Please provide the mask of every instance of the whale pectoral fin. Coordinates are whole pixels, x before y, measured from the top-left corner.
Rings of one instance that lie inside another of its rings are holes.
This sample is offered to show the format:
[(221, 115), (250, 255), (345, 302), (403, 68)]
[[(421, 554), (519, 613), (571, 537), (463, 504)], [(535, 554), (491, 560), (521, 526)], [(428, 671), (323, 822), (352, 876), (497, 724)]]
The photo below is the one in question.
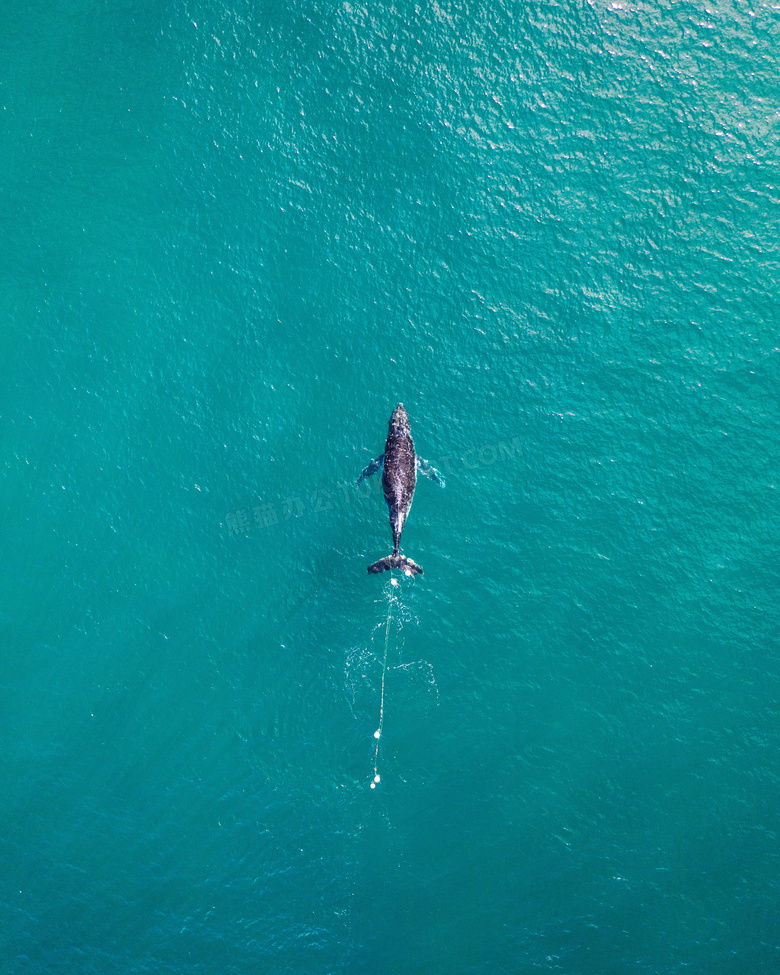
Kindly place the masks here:
[(445, 487), (445, 480), (442, 474), (421, 457), (417, 456), (416, 459), (416, 466), (420, 473), (432, 480), (441, 487)]
[(363, 470), (356, 483), (359, 485), (364, 480), (380, 470), (384, 461), (384, 454), (377, 458), (372, 460), (370, 464)]

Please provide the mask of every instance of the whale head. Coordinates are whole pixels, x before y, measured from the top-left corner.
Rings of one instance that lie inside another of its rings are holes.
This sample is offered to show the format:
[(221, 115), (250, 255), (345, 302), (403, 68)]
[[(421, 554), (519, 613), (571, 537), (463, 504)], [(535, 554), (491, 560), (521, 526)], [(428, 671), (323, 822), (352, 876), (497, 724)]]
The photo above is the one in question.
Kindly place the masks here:
[(394, 435), (403, 436), (411, 436), (409, 419), (406, 411), (402, 403), (399, 403), (392, 415), (389, 424), (389, 433)]

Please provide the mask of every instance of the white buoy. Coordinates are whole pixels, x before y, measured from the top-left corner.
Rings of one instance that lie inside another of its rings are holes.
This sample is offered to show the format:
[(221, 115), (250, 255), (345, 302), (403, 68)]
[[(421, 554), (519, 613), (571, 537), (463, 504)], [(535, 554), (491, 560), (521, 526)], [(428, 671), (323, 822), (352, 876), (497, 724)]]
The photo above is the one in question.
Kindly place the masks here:
[(377, 772), (374, 777), (374, 783), (378, 783), (381, 781), (380, 776)]
[(379, 739), (381, 734), (381, 729), (377, 729), (374, 733), (374, 737), (375, 739)]
[(373, 789), (377, 788), (376, 787), (376, 783), (372, 781), (370, 784), (370, 788)]

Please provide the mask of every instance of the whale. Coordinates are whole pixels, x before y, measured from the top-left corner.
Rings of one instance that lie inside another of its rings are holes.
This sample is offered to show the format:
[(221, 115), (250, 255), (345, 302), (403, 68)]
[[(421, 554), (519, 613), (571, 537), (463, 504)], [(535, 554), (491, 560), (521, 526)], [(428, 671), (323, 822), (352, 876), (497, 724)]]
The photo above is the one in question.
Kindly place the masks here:
[(387, 504), (393, 540), (393, 553), (368, 566), (367, 572), (372, 574), (399, 568), (407, 575), (423, 574), (423, 569), (411, 559), (400, 553), (400, 541), (414, 496), (418, 472), (431, 479), (441, 487), (445, 486), (444, 478), (435, 468), (416, 454), (408, 414), (402, 403), (399, 403), (392, 414), (383, 454), (373, 460), (362, 472), (357, 481), (358, 485), (381, 469), (383, 493)]

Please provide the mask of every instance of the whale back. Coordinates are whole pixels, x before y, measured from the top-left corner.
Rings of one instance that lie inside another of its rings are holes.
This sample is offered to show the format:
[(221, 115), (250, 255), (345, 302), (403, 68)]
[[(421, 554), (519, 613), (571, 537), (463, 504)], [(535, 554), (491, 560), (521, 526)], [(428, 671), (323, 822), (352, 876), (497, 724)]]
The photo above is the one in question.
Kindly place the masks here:
[(399, 404), (390, 420), (389, 431), (385, 447), (382, 481), (383, 489), (389, 512), (394, 544), (397, 549), (406, 518), (412, 503), (416, 482), (416, 455), (408, 417), (401, 403)]

